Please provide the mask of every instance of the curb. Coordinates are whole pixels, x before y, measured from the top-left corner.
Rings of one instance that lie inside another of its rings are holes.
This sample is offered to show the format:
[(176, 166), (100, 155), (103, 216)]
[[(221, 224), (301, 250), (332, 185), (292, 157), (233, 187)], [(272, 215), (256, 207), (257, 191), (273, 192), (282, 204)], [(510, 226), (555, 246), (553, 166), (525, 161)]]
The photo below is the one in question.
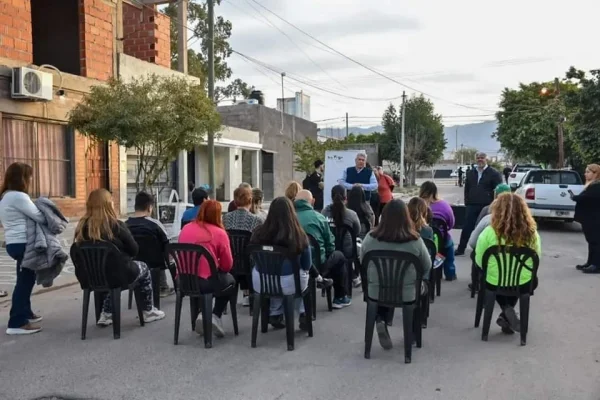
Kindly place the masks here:
[[(43, 288), (37, 291), (32, 293), (32, 297), (35, 296), (59, 290), (73, 286), (79, 284), (78, 280), (73, 282), (69, 282), (47, 288)], [(6, 304), (11, 303), (11, 296), (7, 296), (6, 298), (2, 299), (0, 299), (0, 306), (4, 306)]]

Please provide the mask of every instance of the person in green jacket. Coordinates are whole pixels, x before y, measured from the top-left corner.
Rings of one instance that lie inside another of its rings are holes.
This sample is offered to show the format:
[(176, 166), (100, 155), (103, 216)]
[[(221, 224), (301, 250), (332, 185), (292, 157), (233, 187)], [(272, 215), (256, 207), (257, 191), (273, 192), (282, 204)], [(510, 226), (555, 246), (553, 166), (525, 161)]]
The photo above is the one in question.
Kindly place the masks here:
[[(314, 199), (310, 190), (301, 190), (296, 194), (294, 204), (299, 222), (306, 234), (311, 236), (317, 241), (320, 252), (320, 260), (316, 260), (316, 251), (312, 251), (313, 261), (313, 265), (319, 265), (321, 269), (317, 272), (312, 272), (317, 280), (318, 286), (322, 288), (333, 285), (334, 293), (333, 308), (340, 309), (350, 305), (351, 300), (346, 291), (347, 279), (346, 259), (341, 251), (335, 251), (335, 238), (331, 231), (327, 218), (313, 209)], [(331, 279), (321, 278), (321, 276), (332, 278)]]
[[(485, 228), (478, 237), (475, 252), (475, 263), (482, 268), (484, 252), (491, 247), (501, 245), (524, 247), (528, 247), (536, 251), (541, 258), (541, 240), (537, 230), (537, 226), (525, 201), (522, 197), (512, 193), (503, 193), (498, 196), (491, 207), (491, 221), (489, 226)], [(519, 297), (513, 297), (497, 295), (496, 300), (502, 311), (496, 322), (501, 327), (503, 332), (509, 334), (520, 330), (520, 322), (514, 309)], [(491, 257), (488, 261), (486, 279), (486, 289), (495, 290), (499, 282), (499, 275), (498, 264), (495, 258)], [(521, 293), (529, 292), (531, 288), (535, 289), (538, 285), (537, 277), (533, 280), (531, 271), (523, 267), (519, 279)], [(527, 260), (526, 265), (533, 267), (532, 260)]]
[[(367, 234), (362, 244), (360, 252), (360, 259), (363, 264), (367, 252), (374, 250), (391, 250), (411, 253), (417, 256), (423, 269), (423, 280), (428, 280), (432, 265), (431, 259), (428, 249), (416, 229), (410, 217), (406, 204), (400, 199), (395, 199), (387, 203), (382, 212), (380, 223), (371, 231)], [(392, 349), (392, 343), (387, 328), (391, 324), (393, 317), (393, 310), (386, 307), (379, 307), (376, 324), (376, 328), (381, 346), (385, 349)], [(413, 302), (418, 300), (419, 294), (416, 290), (416, 272), (415, 268), (408, 268), (405, 273), (402, 294), (404, 302)], [(366, 269), (368, 284), (368, 297), (374, 299), (378, 299), (380, 284), (376, 266), (362, 264)]]

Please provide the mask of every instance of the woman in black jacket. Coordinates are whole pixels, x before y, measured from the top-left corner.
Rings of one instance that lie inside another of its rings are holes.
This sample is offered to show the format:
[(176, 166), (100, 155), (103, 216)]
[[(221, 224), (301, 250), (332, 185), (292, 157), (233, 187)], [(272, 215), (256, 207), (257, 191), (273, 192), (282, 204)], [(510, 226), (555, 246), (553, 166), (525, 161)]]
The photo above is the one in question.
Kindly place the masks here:
[(575, 195), (570, 191), (571, 199), (576, 202), (575, 211), (575, 220), (581, 223), (583, 232), (588, 243), (588, 258), (586, 263), (582, 265), (577, 265), (576, 268), (586, 273), (600, 273), (600, 165), (596, 164), (589, 164), (585, 171), (586, 185), (584, 189), (580, 194)]
[[(97, 189), (91, 192), (86, 203), (86, 213), (80, 220), (75, 231), (75, 242), (80, 243), (86, 241), (102, 241), (112, 243), (119, 251), (126, 269), (125, 274), (129, 283), (140, 287), (144, 302), (143, 307), (144, 322), (151, 322), (165, 318), (165, 313), (157, 309), (153, 305), (152, 281), (149, 269), (145, 263), (133, 260), (138, 252), (138, 245), (124, 222), (120, 221), (117, 217), (111, 195), (106, 189)], [(112, 325), (112, 302), (109, 294), (105, 298), (101, 315), (96, 324), (102, 326)]]

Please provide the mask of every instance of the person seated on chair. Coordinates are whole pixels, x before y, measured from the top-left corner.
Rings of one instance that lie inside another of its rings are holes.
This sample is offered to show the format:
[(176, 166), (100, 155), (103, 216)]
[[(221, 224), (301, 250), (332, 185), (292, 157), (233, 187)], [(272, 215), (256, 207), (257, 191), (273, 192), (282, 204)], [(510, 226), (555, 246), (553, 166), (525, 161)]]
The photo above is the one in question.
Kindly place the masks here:
[(362, 240), (371, 228), (372, 229), (375, 225), (375, 215), (371, 206), (366, 200), (365, 193), (361, 186), (354, 186), (348, 193), (347, 205), (348, 209), (353, 210), (357, 215), (361, 224), (361, 230), (359, 236)]
[[(195, 220), (187, 224), (180, 233), (178, 242), (199, 245), (207, 249), (215, 261), (218, 271), (218, 279), (208, 279), (212, 275), (207, 259), (202, 256), (199, 267), (200, 287), (203, 293), (214, 293), (215, 301), (212, 317), (212, 325), (215, 336), (224, 337), (225, 333), (221, 318), (230, 300), (229, 294), (223, 293), (225, 289), (235, 284), (235, 278), (229, 273), (233, 266), (233, 260), (229, 238), (222, 223), (222, 207), (219, 201), (211, 200), (205, 200)], [(195, 329), (198, 334), (203, 335), (203, 319), (201, 311), (197, 317)]]
[[(536, 224), (524, 199), (514, 193), (503, 193), (497, 197), (491, 206), (491, 219), (490, 226), (486, 227), (478, 237), (475, 252), (475, 262), (479, 267), (483, 268), (483, 256), (488, 248), (500, 245), (526, 247), (533, 249), (541, 257), (541, 243)], [(502, 311), (496, 322), (501, 327), (503, 332), (509, 334), (520, 330), (520, 322), (514, 309), (519, 297), (513, 297), (497, 295), (496, 300)], [(497, 261), (493, 256), (488, 261), (486, 279), (486, 289), (491, 290), (496, 290), (499, 278)], [(522, 293), (526, 293), (538, 286), (537, 276), (533, 282), (531, 271), (523, 267), (521, 272), (519, 284)], [(532, 267), (532, 260), (528, 260), (527, 266)], [(507, 271), (508, 275), (512, 273)]]
[[(361, 224), (358, 216), (356, 212), (346, 207), (346, 189), (341, 185), (337, 185), (332, 188), (331, 192), (332, 204), (329, 204), (321, 213), (335, 224), (336, 228), (345, 225), (351, 227), (356, 238), (359, 239), (361, 230)], [(353, 258), (353, 248), (355, 244), (353, 244), (351, 234), (347, 232), (342, 242), (342, 252), (347, 259)], [(358, 288), (361, 284), (361, 279), (359, 274), (353, 277), (353, 286)], [(350, 297), (346, 295), (344, 302), (337, 305), (346, 306), (350, 305)], [(357, 248), (359, 247), (357, 243)]]
[[(490, 206), (485, 206), (478, 218), (476, 226), (471, 235), (468, 243), (472, 250), (475, 250), (477, 243), (478, 238), (485, 228), (489, 226), (491, 222)], [(510, 193), (512, 192), (509, 186), (504, 184), (501, 184), (496, 187), (495, 192), (495, 198), (497, 198), (500, 194), (505, 193)]]
[[(316, 252), (312, 250), (312, 256), (314, 261), (313, 265), (321, 265), (322, 270), (311, 269), (311, 274), (314, 274), (319, 288), (325, 288), (334, 285), (334, 298), (339, 300), (333, 303), (334, 308), (342, 308), (338, 305), (343, 303), (342, 299), (346, 297), (347, 273), (345, 266), (347, 261), (342, 252), (335, 250), (335, 240), (326, 217), (313, 209), (314, 199), (310, 190), (301, 190), (297, 195), (294, 205), (300, 224), (306, 233), (311, 236), (318, 242), (320, 254), (320, 260), (315, 260)], [(332, 279), (323, 278), (322, 275), (331, 277)]]
[[(309, 273), (312, 263), (309, 241), (298, 220), (292, 203), (287, 197), (278, 197), (271, 202), (267, 218), (263, 224), (254, 230), (250, 244), (277, 246), (285, 247), (291, 255), (297, 258), (300, 268), (300, 287), (303, 292), (308, 287)], [(286, 259), (282, 266), (280, 282), (284, 295), (293, 295), (296, 291), (292, 260)], [(269, 323), (278, 330), (285, 327), (283, 315), (283, 298), (270, 298)], [(300, 329), (307, 330), (307, 324), (303, 299), (296, 298), (296, 308), (300, 315), (299, 320)], [(253, 288), (257, 293), (261, 293), (261, 282), (259, 272), (260, 266), (256, 265), (252, 270)]]
[[(223, 224), (226, 231), (233, 230), (238, 230), (245, 231), (252, 233), (256, 227), (260, 226), (265, 220), (258, 215), (249, 212), (252, 204), (252, 189), (244, 186), (245, 187), (238, 187), (234, 192), (234, 200), (237, 206), (237, 209), (231, 212), (226, 213), (223, 217)], [(249, 290), (248, 283), (245, 276), (241, 280), (237, 275), (235, 279), (239, 282), (241, 290), (243, 291), (242, 305), (246, 307), (250, 306), (249, 297), (248, 298)]]
[(263, 191), (259, 188), (252, 188), (252, 204), (250, 210), (251, 213), (257, 215), (264, 221), (267, 216), (267, 211), (264, 210), (262, 206), (264, 195)]
[(421, 237), (425, 239), (433, 240), (433, 229), (429, 226), (427, 221), (429, 208), (424, 200), (418, 197), (412, 197), (408, 204), (409, 215), (414, 224), (415, 228)]
[(450, 232), (454, 227), (455, 223), (455, 219), (453, 211), (449, 203), (438, 196), (438, 189), (435, 183), (431, 181), (425, 181), (420, 188), (419, 197), (425, 200), (428, 205), (431, 209), (433, 217), (444, 221), (448, 230), (441, 229), (441, 234), (445, 236), (446, 247), (440, 251), (445, 257), (443, 269), (446, 281), (452, 281), (457, 280), (455, 262), (455, 254), (454, 243), (452, 238)]
[[(143, 301), (143, 312), (144, 322), (148, 323), (165, 318), (165, 313), (153, 307), (153, 293), (151, 276), (149, 268), (145, 263), (133, 260), (138, 252), (138, 246), (126, 224), (119, 220), (115, 211), (111, 194), (106, 189), (100, 188), (91, 192), (86, 203), (86, 211), (76, 227), (74, 240), (76, 244), (86, 241), (102, 241), (112, 243), (119, 251), (126, 269), (127, 284), (139, 287)], [(112, 307), (111, 296), (109, 293), (105, 298), (101, 314), (97, 324), (101, 326), (108, 326), (112, 324)]]
[(201, 206), (205, 201), (209, 199), (209, 194), (207, 190), (203, 188), (196, 188), (192, 191), (191, 196), (194, 207), (184, 211), (181, 218), (182, 226), (186, 223), (188, 223), (196, 219), (198, 213)]
[[(409, 216), (408, 207), (401, 199), (394, 199), (388, 203), (382, 212), (382, 217), (377, 227), (366, 235), (361, 248), (360, 257), (362, 263), (368, 251), (377, 250), (388, 250), (405, 252), (413, 254), (418, 257), (423, 268), (423, 280), (428, 280), (432, 265), (431, 258), (428, 250)], [(381, 346), (385, 349), (392, 349), (392, 343), (388, 332), (387, 325), (391, 325), (393, 314), (393, 309), (379, 306), (376, 327)], [(409, 268), (406, 272), (402, 294), (404, 302), (416, 302), (420, 294), (416, 292), (415, 287), (416, 276), (414, 268)], [(368, 281), (368, 297), (376, 300), (379, 295), (379, 289), (380, 283), (376, 268), (371, 265), (363, 265)]]
[[(134, 238), (140, 236), (151, 236), (155, 238), (158, 243), (160, 243), (163, 254), (166, 252), (166, 246), (169, 242), (168, 236), (166, 229), (160, 221), (151, 217), (153, 211), (154, 199), (152, 195), (145, 192), (140, 192), (136, 195), (134, 208), (135, 212), (134, 216), (128, 218), (126, 224)], [(160, 296), (165, 297), (174, 293), (174, 289), (169, 287), (164, 268), (160, 274)]]
[[(228, 213), (236, 210), (237, 209), (237, 205), (235, 199), (230, 201), (227, 211)], [(237, 187), (240, 188), (248, 188), (252, 191), (252, 187), (249, 183), (243, 182)]]
[(299, 191), (303, 190), (301, 185), (297, 182), (293, 181), (288, 184), (284, 193), (287, 198), (294, 203), (295, 199), (295, 198)]

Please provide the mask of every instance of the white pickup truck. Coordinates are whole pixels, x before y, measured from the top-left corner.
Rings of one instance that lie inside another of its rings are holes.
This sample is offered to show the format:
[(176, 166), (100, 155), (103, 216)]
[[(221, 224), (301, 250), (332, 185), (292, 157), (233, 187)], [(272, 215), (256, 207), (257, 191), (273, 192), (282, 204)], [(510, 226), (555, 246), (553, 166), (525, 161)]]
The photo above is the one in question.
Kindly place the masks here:
[(584, 188), (580, 175), (577, 172), (569, 170), (539, 170), (529, 170), (518, 184), (512, 183), (511, 187), (516, 193), (524, 198), (535, 218), (563, 220), (566, 222), (572, 222), (574, 217), (575, 203), (570, 197), (569, 190), (578, 195)]
[(508, 183), (511, 187), (513, 183), (519, 184), (527, 172), (531, 170), (538, 170), (542, 169), (541, 165), (533, 164), (516, 164), (510, 174), (508, 178)]

